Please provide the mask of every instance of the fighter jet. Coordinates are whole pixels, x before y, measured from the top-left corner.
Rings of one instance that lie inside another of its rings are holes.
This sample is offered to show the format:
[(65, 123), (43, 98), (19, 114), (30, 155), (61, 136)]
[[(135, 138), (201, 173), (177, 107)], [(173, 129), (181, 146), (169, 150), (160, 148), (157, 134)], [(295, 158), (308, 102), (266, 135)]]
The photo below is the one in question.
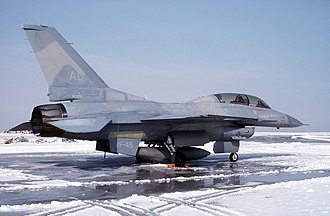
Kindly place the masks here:
[(236, 162), (238, 158), (238, 152), (241, 140), (245, 140), (254, 134), (255, 126), (282, 128), (283, 127), (297, 127), (303, 125), (300, 121), (288, 115), (274, 110), (263, 100), (255, 96), (239, 93), (223, 93), (207, 95), (184, 103), (160, 103), (110, 88), (72, 47), (54, 27), (24, 24), (23, 29), (26, 33), (42, 71), (49, 85), (48, 96), (51, 103), (37, 106), (33, 108), (30, 123), (34, 134), (44, 137), (61, 137), (73, 139), (96, 140), (96, 150), (114, 153), (119, 153), (136, 157), (138, 161), (151, 161), (163, 163), (172, 163), (179, 167), (184, 166), (187, 161), (205, 157), (211, 153), (198, 147), (214, 141), (213, 148), (214, 153), (230, 153), (229, 161)]

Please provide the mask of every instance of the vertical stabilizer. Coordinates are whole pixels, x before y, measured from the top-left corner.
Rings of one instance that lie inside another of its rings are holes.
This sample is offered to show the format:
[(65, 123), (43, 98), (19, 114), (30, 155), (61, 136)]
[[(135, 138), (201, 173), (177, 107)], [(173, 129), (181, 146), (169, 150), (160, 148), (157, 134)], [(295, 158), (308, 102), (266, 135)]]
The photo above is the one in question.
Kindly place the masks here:
[(49, 86), (48, 96), (50, 101), (77, 100), (99, 101), (118, 100), (145, 100), (139, 97), (109, 88), (107, 85), (61, 35), (55, 28), (46, 26), (30, 25), (24, 24), (23, 29), (26, 33), (35, 54)]

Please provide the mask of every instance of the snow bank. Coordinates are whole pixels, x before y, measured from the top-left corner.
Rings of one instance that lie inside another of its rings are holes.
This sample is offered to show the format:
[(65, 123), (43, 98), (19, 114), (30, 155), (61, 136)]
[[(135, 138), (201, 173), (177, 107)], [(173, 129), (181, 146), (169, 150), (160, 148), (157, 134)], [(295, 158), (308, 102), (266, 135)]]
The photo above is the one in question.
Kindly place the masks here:
[(9, 144), (0, 144), (0, 154), (4, 154), (27, 153), (52, 153), (57, 152), (74, 153), (72, 152), (78, 153), (95, 152), (95, 141), (88, 141), (78, 140), (80, 141), (58, 138), (55, 137), (51, 138), (43, 138), (37, 137), (32, 134), (14, 135), (16, 134), (0, 134), (0, 139), (5, 140), (11, 139), (14, 141)]

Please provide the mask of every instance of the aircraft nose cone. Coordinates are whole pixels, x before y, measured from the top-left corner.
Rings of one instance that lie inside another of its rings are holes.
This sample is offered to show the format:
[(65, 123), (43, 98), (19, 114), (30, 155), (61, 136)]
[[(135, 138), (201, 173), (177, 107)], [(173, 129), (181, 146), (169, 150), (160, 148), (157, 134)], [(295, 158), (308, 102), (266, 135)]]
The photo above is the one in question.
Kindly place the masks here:
[(298, 127), (303, 125), (303, 123), (298, 120), (297, 119), (292, 117), (288, 115), (287, 116), (288, 122), (288, 126), (291, 127)]

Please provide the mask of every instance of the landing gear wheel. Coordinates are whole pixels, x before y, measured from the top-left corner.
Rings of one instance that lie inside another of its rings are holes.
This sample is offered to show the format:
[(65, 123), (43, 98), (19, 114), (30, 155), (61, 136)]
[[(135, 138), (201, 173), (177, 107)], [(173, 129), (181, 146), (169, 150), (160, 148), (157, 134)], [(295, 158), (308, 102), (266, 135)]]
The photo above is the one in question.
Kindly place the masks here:
[(150, 160), (138, 157), (136, 157), (135, 164), (147, 163), (151, 163), (153, 161)]
[(136, 164), (138, 164), (143, 163), (143, 159), (138, 157), (137, 156), (134, 162)]
[(238, 159), (238, 154), (236, 153), (231, 153), (229, 157), (229, 158), (231, 162), (236, 162)]
[(178, 153), (173, 154), (171, 158), (171, 162), (174, 164), (175, 164), (176, 167), (185, 167), (186, 163), (186, 159), (185, 155), (181, 152), (176, 152)]

